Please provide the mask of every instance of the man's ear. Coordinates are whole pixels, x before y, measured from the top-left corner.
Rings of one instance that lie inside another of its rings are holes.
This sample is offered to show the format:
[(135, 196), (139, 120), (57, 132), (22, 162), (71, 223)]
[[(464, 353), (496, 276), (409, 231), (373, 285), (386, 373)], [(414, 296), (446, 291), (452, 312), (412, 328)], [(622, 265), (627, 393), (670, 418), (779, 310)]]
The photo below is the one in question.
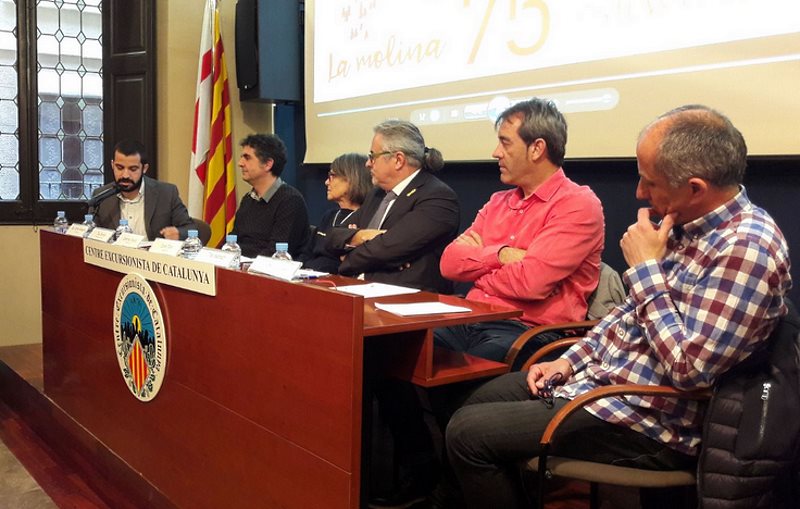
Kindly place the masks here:
[(263, 163), (266, 171), (271, 173), (271, 170), (274, 165), (274, 159), (270, 158)]
[(547, 144), (545, 140), (541, 138), (536, 138), (528, 147), (528, 157), (531, 162), (536, 162), (547, 156)]
[(145, 163), (147, 164), (143, 164), (142, 171), (143, 174), (146, 174), (149, 168), (149, 164)]
[(690, 190), (692, 203), (696, 203), (703, 200), (706, 197), (709, 190), (709, 183), (705, 180), (701, 178), (697, 177), (692, 177), (686, 182)]
[(405, 153), (398, 151), (399, 152), (395, 152), (395, 161), (396, 159), (395, 168), (398, 170), (404, 167), (407, 161), (407, 159)]

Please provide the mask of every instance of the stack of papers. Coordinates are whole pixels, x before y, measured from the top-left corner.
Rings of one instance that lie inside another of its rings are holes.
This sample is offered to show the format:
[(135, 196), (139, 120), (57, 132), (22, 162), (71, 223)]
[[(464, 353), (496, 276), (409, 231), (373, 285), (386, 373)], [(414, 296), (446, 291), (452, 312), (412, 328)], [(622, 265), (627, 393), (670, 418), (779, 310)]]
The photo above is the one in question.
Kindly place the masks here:
[(402, 316), (409, 316), (433, 314), (443, 314), (450, 313), (471, 312), (470, 308), (463, 307), (445, 304), (441, 302), (436, 301), (434, 302), (422, 302), (399, 304), (389, 304), (375, 303), (376, 308)]

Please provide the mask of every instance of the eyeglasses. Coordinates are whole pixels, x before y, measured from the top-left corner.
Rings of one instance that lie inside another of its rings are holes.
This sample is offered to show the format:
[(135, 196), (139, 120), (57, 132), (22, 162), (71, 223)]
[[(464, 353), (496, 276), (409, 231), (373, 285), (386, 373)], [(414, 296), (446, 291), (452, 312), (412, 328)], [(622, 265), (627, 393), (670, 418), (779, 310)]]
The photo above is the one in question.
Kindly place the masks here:
[(373, 153), (371, 150), (368, 154), (368, 160), (373, 163), (376, 158), (384, 155), (391, 154), (394, 152), (392, 151), (382, 151), (377, 153)]
[(538, 390), (538, 394), (540, 399), (543, 403), (548, 409), (552, 409), (554, 405), (554, 398), (553, 391), (555, 386), (558, 385), (562, 378), (561, 373), (556, 372), (552, 377), (545, 381), (544, 387)]

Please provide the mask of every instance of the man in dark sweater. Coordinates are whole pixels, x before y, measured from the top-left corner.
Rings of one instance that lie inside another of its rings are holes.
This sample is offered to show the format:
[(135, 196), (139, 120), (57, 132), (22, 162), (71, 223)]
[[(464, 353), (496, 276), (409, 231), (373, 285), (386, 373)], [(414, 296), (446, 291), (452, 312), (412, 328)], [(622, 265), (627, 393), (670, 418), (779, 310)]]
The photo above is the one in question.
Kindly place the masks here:
[(238, 165), (242, 172), (242, 178), (253, 187), (251, 191), (244, 196), (236, 213), (232, 234), (236, 234), (244, 256), (253, 257), (260, 255), (271, 256), (275, 251), (275, 242), (288, 242), (290, 254), (294, 257), (298, 256), (307, 240), (310, 232), (307, 208), (304, 199), (299, 191), (281, 180), (280, 176), (286, 163), (286, 146), (277, 136), (269, 134), (252, 134), (243, 139), (240, 143), (242, 150)]

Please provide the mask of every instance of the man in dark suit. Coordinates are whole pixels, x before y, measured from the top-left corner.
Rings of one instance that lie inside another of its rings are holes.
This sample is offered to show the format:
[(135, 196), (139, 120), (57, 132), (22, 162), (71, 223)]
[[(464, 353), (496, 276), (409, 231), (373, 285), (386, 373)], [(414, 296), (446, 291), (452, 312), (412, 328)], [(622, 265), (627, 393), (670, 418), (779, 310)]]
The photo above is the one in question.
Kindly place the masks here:
[(442, 155), (437, 149), (426, 147), (419, 129), (409, 122), (394, 120), (382, 123), (375, 127), (367, 164), (376, 187), (363, 204), (349, 220), (347, 227), (334, 228), (328, 237), (328, 249), (333, 253), (343, 257), (339, 272), (344, 275), (362, 276), (365, 280), (408, 286), (441, 293), (451, 293), (453, 284), (443, 278), (439, 269), (439, 261), (444, 247), (455, 238), (459, 224), (459, 209), (456, 195), (453, 190), (432, 174), (443, 166)]
[(144, 147), (140, 142), (132, 140), (122, 140), (114, 147), (114, 158), (111, 162), (115, 181), (120, 190), (115, 197), (108, 198), (100, 203), (95, 211), (94, 222), (101, 227), (114, 229), (118, 226), (120, 218), (127, 218), (134, 233), (145, 235), (150, 241), (159, 236), (172, 240), (186, 239), (188, 230), (195, 227), (175, 185), (158, 181), (145, 176), (149, 168)]
[[(442, 155), (437, 149), (426, 147), (419, 129), (409, 122), (394, 120), (382, 123), (375, 127), (367, 164), (376, 187), (350, 219), (346, 227), (334, 228), (328, 235), (328, 248), (332, 253), (344, 256), (339, 271), (342, 275), (361, 276), (366, 280), (418, 288), (443, 293), (452, 292), (452, 283), (442, 277), (438, 266), (443, 248), (455, 238), (459, 224), (459, 207), (455, 192), (432, 174), (443, 166)], [(409, 383), (382, 379), (373, 385), (382, 416), (390, 428), (395, 441), (399, 478), (397, 489), (388, 493), (373, 493), (369, 503), (386, 506), (399, 505), (429, 491), (436, 482), (437, 462), (432, 453), (433, 445), (419, 406), (414, 388)]]

